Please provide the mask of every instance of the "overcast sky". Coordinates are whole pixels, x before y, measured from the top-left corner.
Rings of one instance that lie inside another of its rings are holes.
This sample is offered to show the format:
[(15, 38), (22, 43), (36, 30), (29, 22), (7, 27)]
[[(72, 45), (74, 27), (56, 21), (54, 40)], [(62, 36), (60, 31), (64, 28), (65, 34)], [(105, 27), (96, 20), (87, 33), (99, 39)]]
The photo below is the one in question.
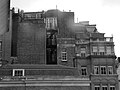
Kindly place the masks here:
[(11, 0), (11, 7), (15, 7), (25, 11), (40, 11), (45, 10), (45, 11), (49, 9), (56, 9), (56, 4), (58, 9), (62, 11), (67, 11), (71, 10), (71, 11), (75, 12), (75, 21), (77, 21), (77, 17), (79, 21), (90, 21), (90, 24), (96, 24), (97, 26), (98, 31), (102, 33), (106, 33), (106, 36), (111, 37), (113, 34), (115, 45), (115, 52), (117, 56), (120, 56), (120, 41), (119, 37), (120, 33), (120, 0)]

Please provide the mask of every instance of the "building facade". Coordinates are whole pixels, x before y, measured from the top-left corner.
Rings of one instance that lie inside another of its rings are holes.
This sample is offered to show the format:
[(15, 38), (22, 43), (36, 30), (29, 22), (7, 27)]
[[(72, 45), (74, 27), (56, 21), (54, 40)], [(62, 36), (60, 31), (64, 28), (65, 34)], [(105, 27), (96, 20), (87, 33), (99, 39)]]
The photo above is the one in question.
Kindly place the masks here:
[(85, 21), (77, 23), (74, 22), (74, 12), (62, 12), (56, 9), (52, 10), (37, 12), (25, 12), (21, 11), (15, 12), (14, 7), (10, 12), (10, 16), (9, 31), (0, 36), (0, 49), (1, 57), (0, 66), (1, 64), (0, 71), (0, 90), (119, 90), (118, 78), (116, 65), (115, 60), (116, 58), (114, 50), (114, 46), (113, 37), (105, 37), (104, 34), (106, 33), (101, 33), (96, 29), (96, 25), (89, 25), (89, 21)]

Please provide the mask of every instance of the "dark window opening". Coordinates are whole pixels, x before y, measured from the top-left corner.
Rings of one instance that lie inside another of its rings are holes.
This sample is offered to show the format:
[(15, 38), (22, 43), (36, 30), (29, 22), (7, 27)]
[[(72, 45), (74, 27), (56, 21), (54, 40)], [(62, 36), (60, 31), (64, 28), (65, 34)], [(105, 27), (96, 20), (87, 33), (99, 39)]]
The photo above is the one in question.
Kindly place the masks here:
[(49, 64), (57, 64), (57, 48), (56, 37), (55, 33), (50, 33), (48, 34), (47, 34), (46, 47), (46, 60), (47, 58), (46, 63)]

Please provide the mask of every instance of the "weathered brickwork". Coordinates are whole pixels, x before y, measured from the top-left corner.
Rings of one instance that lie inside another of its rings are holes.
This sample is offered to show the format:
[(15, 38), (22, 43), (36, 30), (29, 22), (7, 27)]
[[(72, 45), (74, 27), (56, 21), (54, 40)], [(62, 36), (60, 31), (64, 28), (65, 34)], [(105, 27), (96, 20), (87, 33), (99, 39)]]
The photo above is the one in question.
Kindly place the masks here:
[(46, 37), (45, 33), (46, 35), (45, 27), (44, 23), (40, 24), (42, 23), (38, 24), (34, 24), (30, 22), (24, 23), (25, 22), (19, 24), (18, 37), (17, 49), (18, 59), (19, 61), (18, 62), (22, 64), (28, 64), (26, 63), (33, 64), (45, 64), (45, 54), (46, 56), (45, 52), (46, 48), (45, 45), (46, 41), (45, 43), (46, 39), (45, 41), (46, 38), (45, 35)]
[[(99, 86), (101, 89), (105, 84), (109, 89), (110, 85), (115, 86), (115, 90), (118, 90), (118, 76), (116, 70), (116, 65), (115, 60), (116, 58), (114, 50), (114, 46), (113, 37), (105, 37), (103, 33), (99, 33), (96, 28), (96, 25), (89, 25), (89, 23), (87, 20), (86, 22), (74, 23), (74, 12), (63, 12), (56, 10), (50, 10), (41, 12), (37, 12), (21, 13), (20, 12), (16, 13), (13, 12), (12, 28), (2, 36), (0, 36), (0, 40), (2, 43), (2, 49), (0, 52), (2, 55), (1, 59), (2, 65), (0, 68), (0, 90), (95, 90), (95, 86)], [(18, 17), (21, 16), (22, 18)]]
[(26, 86), (22, 86), (24, 87), (16, 86), (18, 87), (6, 87), (0, 88), (0, 90), (89, 90), (91, 88), (87, 87), (74, 87), (76, 86), (71, 87), (63, 86), (65, 87), (58, 86), (53, 86), (55, 87), (50, 86), (52, 87), (44, 86), (39, 87), (41, 86), (28, 86), (30, 87)]

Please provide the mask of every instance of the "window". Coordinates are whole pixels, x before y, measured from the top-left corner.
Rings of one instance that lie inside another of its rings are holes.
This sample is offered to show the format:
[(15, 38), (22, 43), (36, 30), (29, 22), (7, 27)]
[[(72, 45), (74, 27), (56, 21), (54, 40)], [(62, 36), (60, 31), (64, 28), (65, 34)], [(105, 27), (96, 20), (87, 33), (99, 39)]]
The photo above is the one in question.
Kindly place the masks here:
[(109, 46), (106, 47), (106, 52), (108, 55), (111, 54), (111, 47)]
[(85, 57), (85, 53), (81, 53), (81, 57)]
[(100, 46), (99, 49), (99, 51), (100, 55), (104, 55), (105, 51), (105, 50), (104, 46)]
[(110, 90), (115, 90), (115, 86), (113, 84), (111, 87), (110, 85)]
[(97, 52), (98, 50), (97, 51), (97, 46), (93, 46), (93, 52)]
[(42, 18), (42, 14), (40, 13), (36, 13), (36, 19), (38, 19)]
[(0, 68), (2, 65), (2, 61), (0, 61)]
[(85, 57), (86, 49), (85, 48), (81, 48), (81, 57)]
[(94, 66), (94, 74), (99, 74), (99, 66)]
[(94, 87), (95, 89), (93, 90), (100, 90), (100, 86), (99, 85), (95, 85)]
[(106, 74), (106, 66), (100, 66), (100, 70), (101, 74)]
[(108, 74), (113, 74), (113, 67), (112, 66), (108, 66)]
[(24, 69), (13, 69), (13, 76), (24, 76)]
[(104, 52), (100, 52), (100, 55), (104, 55), (106, 53)]
[(107, 43), (108, 42), (112, 40), (110, 38), (106, 38)]
[(97, 38), (93, 38), (95, 39), (92, 39), (92, 41), (97, 41)]
[(25, 14), (25, 18), (27, 19), (31, 19), (31, 14)]
[(97, 46), (93, 46), (93, 53), (95, 56), (96, 54), (97, 56), (98, 50)]
[(50, 18), (46, 18), (46, 28), (49, 29), (55, 29), (57, 26), (57, 18), (53, 17), (55, 18), (51, 17)]
[(2, 42), (0, 42), (0, 52), (2, 49)]
[(67, 61), (67, 54), (66, 49), (62, 49), (64, 50), (61, 52), (61, 55), (62, 61)]
[(81, 53), (80, 49), (81, 51), (80, 46), (76, 46), (78, 47), (75, 47), (76, 56), (80, 56), (80, 51)]
[(107, 90), (107, 85), (103, 86), (102, 85), (102, 90)]
[(83, 75), (87, 75), (87, 68), (85, 67), (81, 67), (81, 74)]
[(98, 55), (98, 52), (93, 52), (94, 55)]

